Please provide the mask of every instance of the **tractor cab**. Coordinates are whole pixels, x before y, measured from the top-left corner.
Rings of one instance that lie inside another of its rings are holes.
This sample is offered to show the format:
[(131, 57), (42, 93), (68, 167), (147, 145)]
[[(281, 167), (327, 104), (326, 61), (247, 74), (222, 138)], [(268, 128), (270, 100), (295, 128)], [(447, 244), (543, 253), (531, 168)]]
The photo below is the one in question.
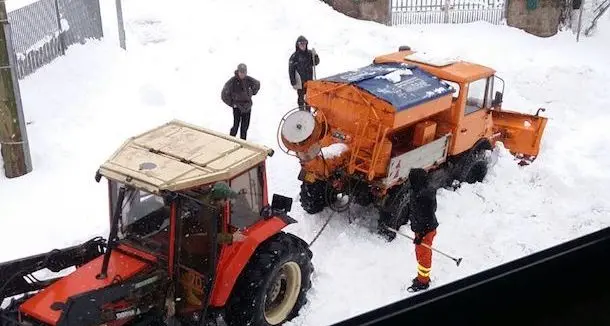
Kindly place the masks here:
[[(89, 249), (90, 244), (55, 251), (56, 258), (62, 261), (62, 266), (52, 266), (53, 271), (73, 266), (76, 270), (49, 283), (41, 283), (37, 293), (29, 294), (9, 306), (16, 320), (34, 320), (42, 325), (145, 325), (173, 321), (180, 325), (203, 325), (212, 319), (223, 318), (230, 325), (278, 325), (294, 317), (305, 302), (305, 292), (310, 288), (311, 253), (303, 240), (281, 231), (286, 225), (297, 222), (287, 215), (291, 208), (293, 199), (275, 194), (272, 203), (268, 204), (265, 159), (274, 153), (271, 149), (179, 121), (172, 121), (128, 140), (98, 169), (96, 180), (107, 179), (109, 193), (110, 235), (104, 244), (96, 242), (96, 250)], [(0, 264), (0, 276), (12, 277), (9, 272), (30, 273), (35, 271), (18, 270), (26, 262), (53, 261), (48, 257), (36, 256), (17, 261)], [(4, 287), (10, 290), (9, 296), (32, 288), (10, 280)], [(0, 308), (0, 319), (7, 314)]]

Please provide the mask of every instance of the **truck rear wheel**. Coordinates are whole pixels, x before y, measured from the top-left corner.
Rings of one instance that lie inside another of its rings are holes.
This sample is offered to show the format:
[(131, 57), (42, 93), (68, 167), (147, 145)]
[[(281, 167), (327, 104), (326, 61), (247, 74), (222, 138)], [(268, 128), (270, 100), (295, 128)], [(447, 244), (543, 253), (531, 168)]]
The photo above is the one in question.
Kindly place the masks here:
[(296, 317), (300, 309), (306, 302), (306, 293), (311, 287), (310, 277), (313, 271), (312, 254), (305, 242), (296, 236), (284, 232), (280, 232), (262, 244), (253, 255), (243, 271), (234, 288), (228, 304), (227, 319), (229, 325), (234, 326), (248, 325), (257, 326), (271, 326), (280, 325)]
[(322, 211), (326, 205), (325, 192), (326, 194), (326, 183), (322, 181), (316, 181), (313, 183), (303, 182), (301, 186), (300, 197), (301, 206), (306, 212), (310, 214), (314, 214)]
[(386, 225), (397, 230), (404, 224), (407, 223), (409, 210), (409, 188), (407, 184), (403, 184), (389, 193), (386, 203), (379, 211), (378, 233), (382, 235), (386, 240), (391, 241), (396, 238), (396, 233), (385, 228)]

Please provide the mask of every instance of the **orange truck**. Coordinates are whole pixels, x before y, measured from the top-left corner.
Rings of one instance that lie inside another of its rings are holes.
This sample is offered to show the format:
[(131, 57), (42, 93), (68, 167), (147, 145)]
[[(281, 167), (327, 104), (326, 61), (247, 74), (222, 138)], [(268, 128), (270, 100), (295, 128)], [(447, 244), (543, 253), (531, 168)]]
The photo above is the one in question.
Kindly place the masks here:
[[(397, 52), (377, 56), (369, 66), (308, 82), (306, 100), (311, 110), (294, 109), (285, 114), (278, 127), (278, 140), (283, 151), (298, 158), (302, 167), (298, 177), (302, 182), (300, 197), (301, 207), (311, 215), (328, 207), (340, 211), (345, 209), (353, 202), (363, 206), (374, 205), (379, 209), (379, 225), (386, 225), (397, 229), (407, 221), (409, 184), (407, 180), (410, 169), (421, 168), (429, 171), (434, 187), (447, 187), (458, 182), (482, 182), (490, 166), (488, 151), (499, 141), (523, 163), (532, 162), (539, 153), (540, 143), (548, 119), (538, 114), (545, 109), (538, 109), (535, 115), (505, 110), (501, 107), (505, 84), (493, 69), (474, 63), (435, 57), (401, 46)], [(380, 232), (392, 240), (395, 235), (380, 228)]]

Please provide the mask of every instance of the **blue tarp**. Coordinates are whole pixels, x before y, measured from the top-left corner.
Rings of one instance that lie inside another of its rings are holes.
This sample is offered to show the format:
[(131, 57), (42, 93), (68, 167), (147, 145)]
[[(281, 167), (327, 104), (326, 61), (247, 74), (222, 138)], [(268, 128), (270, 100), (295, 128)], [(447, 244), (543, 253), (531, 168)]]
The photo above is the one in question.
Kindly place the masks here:
[(402, 63), (387, 63), (385, 64), (372, 64), (353, 71), (346, 72), (321, 79), (324, 81), (340, 83), (350, 83), (388, 102), (395, 107), (397, 111), (402, 111), (426, 102), (455, 92), (454, 88), (438, 79), (429, 73), (415, 66)]

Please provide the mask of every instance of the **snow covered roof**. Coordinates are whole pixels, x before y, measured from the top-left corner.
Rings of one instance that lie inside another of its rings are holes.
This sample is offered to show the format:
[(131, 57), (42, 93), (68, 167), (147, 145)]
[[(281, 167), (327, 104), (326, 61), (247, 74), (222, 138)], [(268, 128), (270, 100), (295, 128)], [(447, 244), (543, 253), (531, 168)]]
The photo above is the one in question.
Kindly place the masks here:
[(177, 191), (213, 182), (229, 179), (254, 166), (264, 161), (268, 155), (274, 154), (272, 149), (207, 129), (198, 127), (178, 120), (174, 120), (163, 125), (150, 130), (127, 140), (99, 169), (100, 175), (155, 193), (164, 190)]
[(395, 107), (397, 111), (402, 111), (426, 102), (451, 94), (456, 91), (449, 84), (441, 82), (438, 78), (414, 65), (402, 63), (386, 63), (382, 64), (372, 64), (355, 70), (342, 73), (322, 79), (324, 81), (343, 83), (350, 83), (388, 102)]
[(423, 52), (409, 51), (400, 51), (374, 57), (374, 63), (378, 64), (387, 63), (399, 63), (412, 64), (422, 68), (441, 79), (446, 79), (455, 82), (469, 82), (484, 78), (494, 74), (495, 70), (485, 66), (474, 63), (461, 60), (456, 57), (445, 57), (438, 55)]

